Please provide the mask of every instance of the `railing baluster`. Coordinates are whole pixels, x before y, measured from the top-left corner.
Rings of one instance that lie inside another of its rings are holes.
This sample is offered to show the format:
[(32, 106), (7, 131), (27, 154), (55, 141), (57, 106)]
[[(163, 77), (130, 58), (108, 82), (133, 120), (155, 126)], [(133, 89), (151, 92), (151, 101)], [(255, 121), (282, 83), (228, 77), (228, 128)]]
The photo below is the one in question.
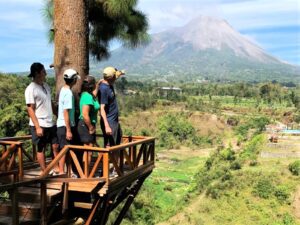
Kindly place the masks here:
[(23, 167), (23, 158), (22, 149), (22, 145), (20, 145), (22, 144), (18, 145), (18, 159), (19, 169), (18, 167), (19, 171), (19, 179), (20, 181), (23, 180), (23, 174), (24, 176)]

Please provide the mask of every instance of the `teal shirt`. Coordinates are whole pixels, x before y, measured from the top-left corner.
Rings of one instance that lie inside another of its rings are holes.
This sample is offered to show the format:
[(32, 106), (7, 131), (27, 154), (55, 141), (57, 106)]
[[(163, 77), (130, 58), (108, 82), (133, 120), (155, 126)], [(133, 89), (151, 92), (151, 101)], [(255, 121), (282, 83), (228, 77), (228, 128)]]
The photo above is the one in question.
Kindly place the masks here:
[(80, 114), (79, 119), (83, 119), (82, 109), (84, 105), (89, 105), (90, 107), (89, 115), (91, 122), (91, 123), (96, 124), (97, 122), (97, 118), (98, 112), (100, 108), (100, 105), (97, 99), (93, 97), (93, 95), (87, 92), (83, 92), (81, 95), (80, 100), (79, 107), (80, 105)]
[(75, 126), (75, 102), (74, 97), (72, 91), (68, 88), (62, 87), (62, 88), (59, 94), (58, 116), (57, 123), (57, 127), (59, 127), (66, 126), (64, 116), (64, 109), (69, 109), (69, 114), (70, 126), (73, 127)]

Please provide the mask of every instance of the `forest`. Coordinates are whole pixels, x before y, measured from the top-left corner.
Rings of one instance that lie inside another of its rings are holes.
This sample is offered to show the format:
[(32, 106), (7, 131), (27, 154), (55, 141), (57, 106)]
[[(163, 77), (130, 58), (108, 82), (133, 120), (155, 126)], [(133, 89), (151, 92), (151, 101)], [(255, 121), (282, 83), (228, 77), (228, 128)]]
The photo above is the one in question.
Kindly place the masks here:
[[(127, 135), (136, 135), (153, 136), (157, 138), (156, 168), (142, 189), (122, 224), (198, 224), (264, 224), (285, 225), (300, 224), (299, 216), (300, 212), (294, 202), (298, 192), (300, 161), (294, 156), (282, 158), (270, 157), (262, 157), (263, 152), (278, 153), (280, 146), (276, 150), (269, 142), (265, 127), (273, 123), (296, 124), (300, 122), (300, 108), (299, 87), (290, 83), (284, 84), (275, 81), (263, 83), (163, 83), (130, 81), (123, 78), (116, 82), (116, 90), (120, 108), (123, 133)], [(30, 80), (26, 77), (9, 74), (0, 74), (0, 81), (0, 137), (28, 135), (28, 120), (24, 98), (24, 91)], [(171, 92), (163, 96), (157, 91), (163, 86), (176, 87), (182, 90), (181, 94)], [(47, 82), (55, 91), (55, 78), (48, 77)], [(294, 149), (288, 149), (292, 152), (297, 152), (297, 139)]]

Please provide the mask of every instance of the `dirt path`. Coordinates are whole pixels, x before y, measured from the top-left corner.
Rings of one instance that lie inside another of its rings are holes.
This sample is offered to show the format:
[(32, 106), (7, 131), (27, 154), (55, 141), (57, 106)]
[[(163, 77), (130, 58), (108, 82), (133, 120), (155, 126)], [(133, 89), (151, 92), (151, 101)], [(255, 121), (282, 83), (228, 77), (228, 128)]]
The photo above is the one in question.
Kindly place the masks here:
[(172, 217), (166, 221), (156, 224), (159, 225), (179, 225), (177, 224), (184, 225), (198, 225), (192, 222), (190, 219), (190, 215), (191, 215), (194, 213), (195, 209), (198, 209), (200, 204), (204, 197), (204, 194), (201, 194), (192, 202), (186, 207), (181, 210), (182, 211)]
[(300, 186), (299, 186), (296, 191), (294, 197), (293, 204), (292, 204), (294, 215), (296, 218), (300, 219)]

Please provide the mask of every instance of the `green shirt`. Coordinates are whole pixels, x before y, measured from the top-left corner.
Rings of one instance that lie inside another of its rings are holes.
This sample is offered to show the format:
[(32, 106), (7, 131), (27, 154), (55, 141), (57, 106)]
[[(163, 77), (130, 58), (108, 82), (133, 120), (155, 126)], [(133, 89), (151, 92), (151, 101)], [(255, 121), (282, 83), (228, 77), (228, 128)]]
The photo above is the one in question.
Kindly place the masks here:
[(100, 105), (97, 99), (92, 96), (93, 95), (87, 92), (83, 92), (81, 95), (80, 100), (80, 104), (79, 102), (80, 108), (80, 114), (79, 119), (83, 119), (82, 109), (84, 105), (89, 105), (90, 107), (89, 115), (91, 122), (91, 123), (96, 124), (97, 120), (97, 115), (99, 108), (100, 110)]

